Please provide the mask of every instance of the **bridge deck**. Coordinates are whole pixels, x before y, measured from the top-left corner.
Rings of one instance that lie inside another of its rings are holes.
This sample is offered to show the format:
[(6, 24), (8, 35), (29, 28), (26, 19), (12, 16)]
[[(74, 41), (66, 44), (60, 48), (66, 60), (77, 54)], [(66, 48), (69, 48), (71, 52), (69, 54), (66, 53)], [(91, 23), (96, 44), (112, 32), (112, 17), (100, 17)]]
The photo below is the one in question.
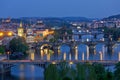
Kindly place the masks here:
[(95, 63), (108, 64), (115, 64), (119, 62), (118, 60), (65, 60), (67, 61), (61, 60), (48, 61), (46, 60), (2, 60), (4, 61), (0, 61), (0, 64), (14, 64), (19, 63), (30, 64), (39, 63), (37, 64), (41, 64), (45, 63), (43, 64), (48, 63), (56, 63), (57, 64), (61, 62), (66, 62), (71, 63), (69, 62), (76, 63), (85, 63), (86, 62), (91, 63)]

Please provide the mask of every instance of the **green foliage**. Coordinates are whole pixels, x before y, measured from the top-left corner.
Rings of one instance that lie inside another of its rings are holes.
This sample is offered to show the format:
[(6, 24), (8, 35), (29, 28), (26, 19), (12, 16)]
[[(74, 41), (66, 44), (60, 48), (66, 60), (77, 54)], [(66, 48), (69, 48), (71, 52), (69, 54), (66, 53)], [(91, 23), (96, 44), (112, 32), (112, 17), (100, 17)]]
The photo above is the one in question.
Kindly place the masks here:
[(0, 46), (0, 54), (4, 54), (5, 52), (5, 48), (2, 46)]
[(65, 78), (63, 77), (67, 76), (68, 73), (70, 68), (69, 67), (67, 63), (65, 62), (61, 62), (59, 68), (59, 73), (62, 78)]
[(69, 78), (70, 77), (66, 77), (61, 80), (73, 80)]
[(120, 80), (120, 63), (116, 64), (115, 69), (116, 69), (113, 76), (113, 73), (109, 70), (105, 70), (104, 66), (101, 64), (96, 63), (92, 64), (86, 63), (76, 64), (76, 67), (72, 68), (67, 62), (62, 62), (58, 65), (60, 66), (58, 66), (51, 64), (46, 68), (45, 73), (45, 80)]
[(109, 70), (106, 70), (105, 80), (114, 80), (114, 76), (112, 72), (108, 69)]
[(111, 34), (113, 39), (114, 40), (118, 40), (118, 39), (120, 36), (120, 28), (109, 28), (105, 27), (104, 29), (104, 33), (107, 34)]
[(115, 70), (114, 74), (115, 76), (115, 80), (120, 80), (120, 62), (115, 65)]
[(93, 66), (95, 70), (95, 74), (97, 75), (97, 80), (105, 80), (105, 69), (103, 65), (102, 64), (94, 63)]
[(55, 38), (52, 38), (48, 41), (53, 42), (57, 41), (56, 40)]
[(24, 38), (19, 37), (17, 38), (13, 38), (10, 42), (9, 47), (12, 53), (13, 52), (21, 52), (25, 53), (28, 49), (28, 46)]
[(45, 80), (60, 80), (59, 74), (57, 69), (56, 65), (50, 64), (45, 71)]
[(96, 76), (95, 70), (93, 66), (91, 65), (87, 65), (86, 68), (87, 68), (86, 71), (88, 74), (86, 78), (86, 80), (88, 79), (91, 80), (96, 80), (97, 79)]
[[(63, 36), (64, 35), (66, 34), (67, 35), (67, 34), (72, 34), (72, 29), (68, 29), (66, 27), (64, 27), (58, 30), (55, 30), (55, 32), (54, 32), (54, 39), (51, 40), (55, 42), (55, 41), (58, 41), (58, 39), (62, 39)], [(66, 33), (68, 33), (66, 34)]]
[(77, 75), (76, 80), (85, 80), (85, 76), (86, 78), (85, 73), (85, 65), (83, 64), (77, 64), (76, 68), (77, 70)]

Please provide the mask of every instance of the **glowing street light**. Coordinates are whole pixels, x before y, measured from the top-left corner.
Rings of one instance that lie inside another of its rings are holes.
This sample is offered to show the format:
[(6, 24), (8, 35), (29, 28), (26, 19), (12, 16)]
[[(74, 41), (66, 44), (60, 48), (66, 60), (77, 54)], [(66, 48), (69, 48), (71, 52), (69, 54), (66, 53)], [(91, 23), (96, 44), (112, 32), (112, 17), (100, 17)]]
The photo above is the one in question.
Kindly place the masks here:
[(12, 36), (12, 32), (8, 32), (8, 36)]
[(7, 51), (7, 59), (9, 60), (10, 51)]
[(0, 32), (0, 36), (3, 36), (3, 32)]

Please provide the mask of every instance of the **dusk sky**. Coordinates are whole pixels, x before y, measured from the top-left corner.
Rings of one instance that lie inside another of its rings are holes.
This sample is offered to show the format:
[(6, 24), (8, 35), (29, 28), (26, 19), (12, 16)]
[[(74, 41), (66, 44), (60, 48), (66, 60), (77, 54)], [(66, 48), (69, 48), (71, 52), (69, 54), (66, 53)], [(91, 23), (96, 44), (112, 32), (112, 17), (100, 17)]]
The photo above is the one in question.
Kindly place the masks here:
[(82, 17), (95, 18), (101, 18), (106, 17), (111, 15), (120, 14), (120, 0), (0, 0), (0, 16), (1, 18), (6, 17), (64, 17), (73, 16), (80, 17), (78, 16)]

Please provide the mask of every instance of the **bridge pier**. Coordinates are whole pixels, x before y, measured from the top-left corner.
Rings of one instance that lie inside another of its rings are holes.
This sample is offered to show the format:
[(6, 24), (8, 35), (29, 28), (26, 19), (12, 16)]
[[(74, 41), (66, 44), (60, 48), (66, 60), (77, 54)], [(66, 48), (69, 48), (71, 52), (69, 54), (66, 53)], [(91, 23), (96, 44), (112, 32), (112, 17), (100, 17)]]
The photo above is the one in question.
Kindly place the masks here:
[(59, 54), (58, 51), (60, 49), (56, 49), (55, 47), (54, 52), (53, 56), (54, 54), (54, 59), (57, 59)]
[(95, 48), (95, 44), (90, 44), (88, 45), (89, 51), (89, 53), (95, 54), (96, 53)]
[(75, 46), (71, 46), (70, 48), (70, 52), (71, 54), (75, 54), (76, 49)]
[(108, 46), (107, 49), (108, 54), (109, 53), (113, 53), (114, 52), (113, 47), (114, 46)]
[(115, 43), (114, 42), (111, 42), (107, 43), (107, 52), (110, 53), (114, 53), (113, 47)]
[(41, 61), (42, 60), (44, 59), (44, 53), (43, 49), (40, 49), (39, 52)]
[(54, 54), (58, 54), (58, 49), (59, 51), (58, 46), (54, 46), (54, 50), (53, 48)]

